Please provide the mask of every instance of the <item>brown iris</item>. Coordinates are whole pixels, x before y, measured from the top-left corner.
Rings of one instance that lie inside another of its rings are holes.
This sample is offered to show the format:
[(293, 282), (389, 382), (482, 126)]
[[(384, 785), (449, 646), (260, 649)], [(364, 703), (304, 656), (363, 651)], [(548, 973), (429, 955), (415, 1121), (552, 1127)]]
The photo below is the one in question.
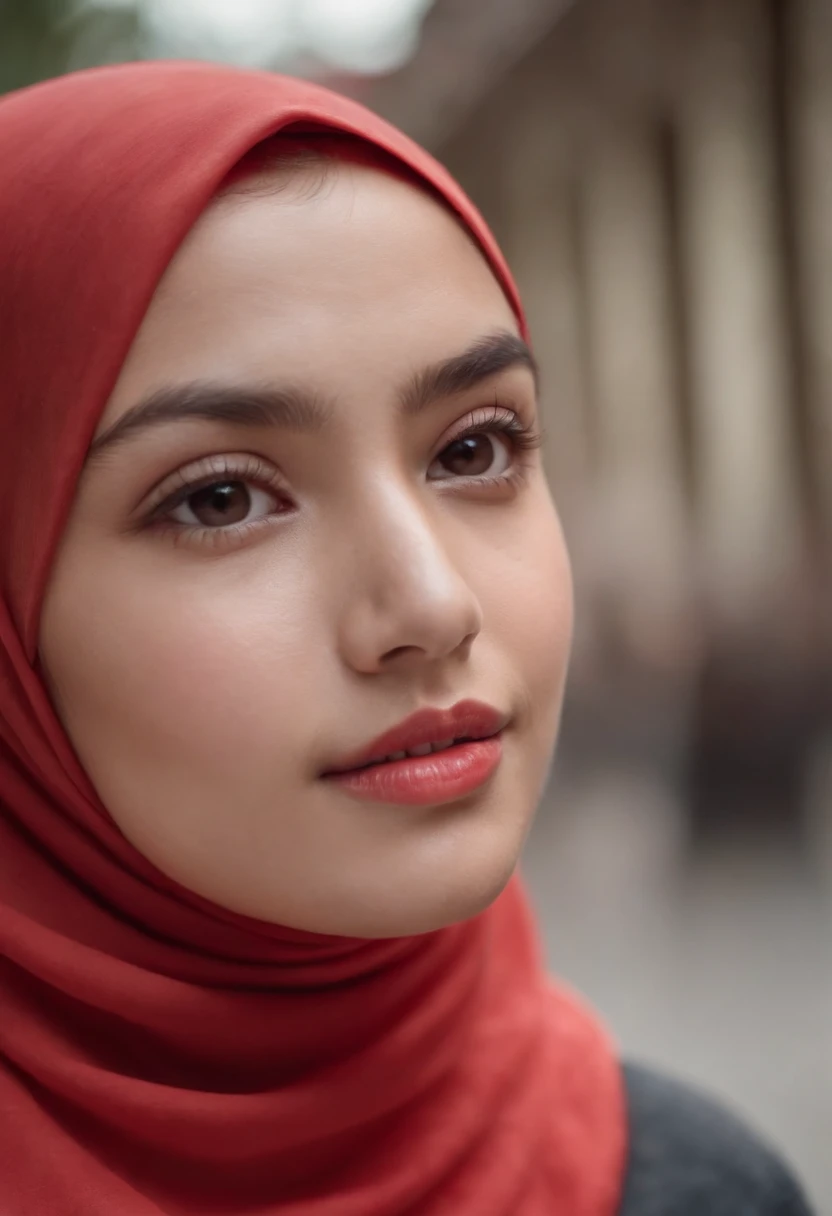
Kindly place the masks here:
[(440, 464), (449, 472), (459, 476), (479, 476), (488, 471), (494, 461), (494, 442), (488, 434), (468, 435), (450, 443), (438, 458)]
[(201, 525), (207, 527), (217, 527), (238, 524), (245, 520), (251, 509), (251, 495), (245, 483), (241, 481), (216, 482), (196, 491), (187, 498), (188, 505)]

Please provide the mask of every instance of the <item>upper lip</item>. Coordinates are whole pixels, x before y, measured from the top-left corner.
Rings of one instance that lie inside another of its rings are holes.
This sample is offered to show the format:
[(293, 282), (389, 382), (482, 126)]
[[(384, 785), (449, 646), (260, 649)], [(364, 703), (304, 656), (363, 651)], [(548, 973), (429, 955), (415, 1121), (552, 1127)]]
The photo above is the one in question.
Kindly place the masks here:
[(452, 739), (483, 739), (495, 735), (507, 725), (507, 715), (484, 703), (472, 700), (464, 700), (447, 709), (425, 708), (416, 712), (357, 751), (339, 759), (327, 770), (327, 774), (347, 772), (380, 761), (397, 752), (408, 751), (426, 744), (437, 744)]

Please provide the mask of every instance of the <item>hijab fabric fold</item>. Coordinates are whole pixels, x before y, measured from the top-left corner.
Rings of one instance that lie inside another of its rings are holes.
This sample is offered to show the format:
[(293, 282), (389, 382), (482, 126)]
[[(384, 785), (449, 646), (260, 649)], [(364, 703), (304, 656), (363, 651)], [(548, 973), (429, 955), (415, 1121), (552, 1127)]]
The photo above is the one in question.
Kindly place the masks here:
[(625, 1157), (625, 1116), (619, 1067), (603, 1030), (571, 994), (547, 980), (524, 893), (517, 878), (487, 911), (467, 922), (413, 938), (373, 941), (326, 937), (264, 924), (220, 909), (165, 878), (130, 846), (100, 803), (52, 709), (36, 664), (38, 619), (45, 584), (90, 439), (159, 279), (180, 243), (227, 174), (258, 142), (294, 126), (349, 133), (389, 153), (442, 197), (478, 242), (523, 325), (518, 295), (495, 243), (475, 209), (437, 162), (363, 107), (306, 82), (207, 64), (158, 62), (83, 71), (0, 98), (0, 941), (0, 1213), (11, 1216), (615, 1216)]

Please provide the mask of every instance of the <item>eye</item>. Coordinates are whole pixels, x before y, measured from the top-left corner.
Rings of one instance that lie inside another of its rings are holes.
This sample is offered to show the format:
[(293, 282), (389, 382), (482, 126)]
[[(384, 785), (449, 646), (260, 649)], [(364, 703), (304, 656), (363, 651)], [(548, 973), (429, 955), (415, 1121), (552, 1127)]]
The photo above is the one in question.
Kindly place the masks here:
[(140, 516), (137, 528), (159, 534), (170, 533), (177, 543), (208, 546), (212, 552), (220, 552), (244, 543), (256, 533), (276, 523), (280, 517), (293, 514), (294, 503), (281, 475), (273, 465), (250, 453), (224, 453), (206, 457), (178, 471), (156, 488)]
[(430, 466), (428, 473), (430, 480), (442, 480), (458, 477), (481, 477), (496, 478), (504, 476), (511, 468), (513, 455), (510, 437), (499, 433), (480, 431), (458, 437), (448, 444)]
[(166, 514), (170, 521), (185, 526), (214, 529), (249, 524), (275, 513), (281, 504), (276, 495), (241, 479), (218, 480), (193, 490)]

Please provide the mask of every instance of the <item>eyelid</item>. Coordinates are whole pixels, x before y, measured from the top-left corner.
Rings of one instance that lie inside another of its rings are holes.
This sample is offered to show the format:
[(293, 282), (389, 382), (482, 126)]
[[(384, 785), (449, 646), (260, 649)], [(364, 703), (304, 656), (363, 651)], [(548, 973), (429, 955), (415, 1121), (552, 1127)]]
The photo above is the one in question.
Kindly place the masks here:
[(486, 427), (503, 420), (523, 424), (522, 417), (517, 409), (496, 399), (492, 402), (475, 407), (453, 425), (445, 435), (441, 441), (443, 445), (453, 441), (456, 436), (474, 427)]
[(472, 410), (468, 410), (465, 416), (456, 421), (449, 431), (451, 438), (457, 430), (464, 430), (472, 425), (477, 426), (487, 426), (488, 422), (493, 422), (498, 418), (518, 418), (519, 414), (517, 410), (497, 399), (486, 404), (474, 406)]
[(250, 453), (229, 453), (225, 452), (203, 457), (179, 469), (170, 475), (153, 490), (140, 506), (137, 513), (145, 519), (151, 519), (173, 509), (203, 486), (224, 478), (229, 479), (251, 481), (272, 490), (285, 488), (275, 467), (262, 459)]
[(495, 398), (494, 402), (477, 407), (462, 418), (448, 431), (444, 434), (431, 459), (435, 460), (449, 444), (472, 433), (493, 431), (505, 433), (511, 440), (519, 453), (532, 451), (543, 445), (543, 431), (539, 428), (536, 411), (526, 419), (520, 410)]

